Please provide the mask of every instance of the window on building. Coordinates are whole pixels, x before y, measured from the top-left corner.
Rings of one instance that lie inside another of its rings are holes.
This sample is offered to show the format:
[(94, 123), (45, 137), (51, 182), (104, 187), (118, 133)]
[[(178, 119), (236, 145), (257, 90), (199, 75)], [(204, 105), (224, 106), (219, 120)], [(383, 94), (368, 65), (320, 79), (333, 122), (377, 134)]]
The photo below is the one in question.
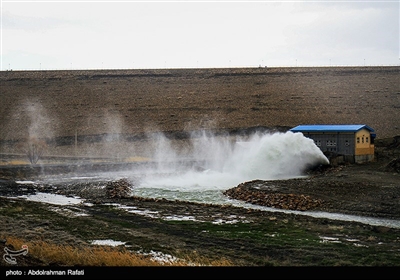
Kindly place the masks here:
[(362, 138), (362, 143), (364, 143), (364, 135)]
[(357, 143), (360, 143), (360, 139), (361, 138), (357, 137)]
[(319, 147), (321, 146), (321, 140), (315, 140), (315, 144)]
[(334, 140), (327, 140), (326, 143), (327, 146), (336, 146), (336, 141)]
[(369, 141), (368, 137), (366, 137), (366, 143), (370, 142)]
[(349, 140), (345, 140), (345, 146), (349, 146), (350, 145)]

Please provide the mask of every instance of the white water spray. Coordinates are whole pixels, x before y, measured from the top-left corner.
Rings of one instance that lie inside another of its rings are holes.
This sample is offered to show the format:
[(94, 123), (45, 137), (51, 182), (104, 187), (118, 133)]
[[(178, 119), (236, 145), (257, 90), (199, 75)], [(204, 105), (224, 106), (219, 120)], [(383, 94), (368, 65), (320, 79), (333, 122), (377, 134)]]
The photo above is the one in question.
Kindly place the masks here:
[[(294, 133), (289, 131), (285, 133), (261, 134), (257, 133), (246, 138), (238, 137), (233, 139), (225, 137), (218, 137), (204, 133), (200, 136), (193, 137), (191, 141), (191, 150), (186, 157), (198, 162), (201, 168), (191, 169), (184, 171), (177, 166), (169, 164), (164, 165), (163, 168), (145, 176), (136, 190), (145, 196), (159, 196), (168, 197), (172, 192), (176, 199), (184, 193), (189, 193), (197, 192), (205, 194), (210, 191), (219, 191), (236, 186), (240, 183), (257, 179), (266, 180), (295, 178), (304, 175), (303, 173), (308, 167), (320, 164), (329, 164), (328, 160), (311, 139), (305, 137), (300, 133)], [(155, 154), (156, 158), (175, 162), (183, 155), (181, 151), (172, 150), (167, 139), (161, 138), (159, 148)]]

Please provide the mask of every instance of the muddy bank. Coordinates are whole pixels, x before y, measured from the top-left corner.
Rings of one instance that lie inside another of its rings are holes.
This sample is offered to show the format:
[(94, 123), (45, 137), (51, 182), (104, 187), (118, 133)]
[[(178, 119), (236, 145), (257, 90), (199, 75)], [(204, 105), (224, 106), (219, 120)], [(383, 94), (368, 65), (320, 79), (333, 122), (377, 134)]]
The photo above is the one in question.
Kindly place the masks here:
[[(44, 240), (51, 243), (72, 245), (78, 247), (91, 246), (93, 240), (112, 240), (121, 241), (133, 251), (142, 252), (158, 251), (175, 256), (183, 257), (194, 252), (209, 259), (225, 258), (238, 267), (284, 266), (297, 267), (322, 266), (326, 267), (337, 266), (398, 266), (400, 258), (400, 229), (357, 222), (345, 221), (279, 212), (264, 211), (229, 205), (216, 205), (131, 196), (128, 190), (134, 186), (123, 178), (109, 181), (65, 182), (61, 184), (32, 184), (9, 180), (0, 180), (0, 212), (1, 224), (0, 237), (7, 240), (7, 236), (17, 236), (26, 240)], [(307, 201), (319, 201), (306, 211), (315, 210), (396, 219), (400, 219), (399, 188), (399, 174), (381, 171), (384, 161), (368, 164), (333, 167), (315, 171), (307, 178), (286, 180), (244, 182), (226, 193), (236, 190), (239, 200), (251, 193), (252, 199), (264, 195), (267, 202), (274, 193), (284, 197), (303, 198)], [(26, 196), (45, 193), (83, 199), (82, 203), (61, 205), (28, 200)], [(54, 266), (42, 259), (32, 259), (28, 255), (21, 260), (21, 265)], [(247, 201), (258, 205), (263, 201)]]
[[(282, 209), (305, 211), (307, 210), (332, 212), (366, 216), (399, 219), (400, 217), (400, 188), (399, 183), (400, 176), (396, 173), (375, 172), (374, 175), (363, 173), (366, 171), (356, 170), (360, 167), (350, 166), (340, 167), (340, 171), (334, 169), (326, 172), (331, 172), (334, 174), (322, 174), (307, 178), (286, 180), (262, 181), (259, 180), (243, 183), (236, 187), (223, 192), (228, 196), (235, 199), (243, 200), (249, 203)], [(374, 182), (373, 177), (380, 179)]]
[[(126, 182), (120, 180), (111, 182), (93, 182), (82, 184), (72, 184), (24, 187), (16, 185), (7, 186), (9, 190), (18, 189), (11, 196), (35, 194), (44, 192), (62, 195), (73, 198), (77, 196), (84, 199), (84, 203), (69, 205), (60, 205), (31, 201), (21, 198), (15, 199), (0, 197), (0, 212), (2, 227), (0, 233), (1, 239), (13, 235), (29, 240), (39, 240), (60, 244), (67, 244), (79, 247), (90, 246), (91, 241), (109, 239), (123, 242), (134, 251), (148, 252), (152, 250), (181, 257), (192, 252), (211, 259), (226, 258), (237, 266), (387, 266), (397, 266), (400, 258), (398, 253), (400, 229), (324, 218), (314, 218), (309, 216), (265, 211), (227, 205), (215, 205), (158, 199), (143, 198), (126, 195)], [(42, 260), (33, 260), (28, 257), (20, 264), (52, 266)], [(291, 188), (289, 183), (286, 187), (290, 194), (301, 190)], [(348, 199), (342, 204), (331, 204), (335, 206), (345, 205), (352, 200)], [(332, 211), (342, 211), (343, 208), (331, 208)], [(2, 190), (6, 189), (3, 183)], [(304, 187), (302, 191), (307, 192)]]

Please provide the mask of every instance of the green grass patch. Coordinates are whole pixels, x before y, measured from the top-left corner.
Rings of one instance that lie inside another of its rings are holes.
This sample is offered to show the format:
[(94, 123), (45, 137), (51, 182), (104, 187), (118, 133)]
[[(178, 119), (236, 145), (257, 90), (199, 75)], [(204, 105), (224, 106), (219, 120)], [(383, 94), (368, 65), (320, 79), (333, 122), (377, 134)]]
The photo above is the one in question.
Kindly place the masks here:
[(207, 222), (177, 221), (169, 221), (165, 223), (184, 226), (188, 230), (196, 232), (200, 232), (214, 237), (230, 239), (247, 239), (260, 244), (271, 245), (287, 245), (289, 244), (299, 246), (306, 246), (319, 242), (320, 238), (316, 234), (291, 224), (286, 224), (280, 225), (272, 221), (268, 221), (256, 224), (239, 222), (234, 224), (215, 224)]

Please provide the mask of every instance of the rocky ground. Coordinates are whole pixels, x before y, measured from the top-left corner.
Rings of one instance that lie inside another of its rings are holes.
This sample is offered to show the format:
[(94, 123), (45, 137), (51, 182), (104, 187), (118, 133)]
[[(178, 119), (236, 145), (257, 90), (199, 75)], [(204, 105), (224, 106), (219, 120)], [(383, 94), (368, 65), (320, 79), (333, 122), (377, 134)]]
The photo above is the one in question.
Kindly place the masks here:
[[(196, 252), (210, 258), (227, 258), (236, 266), (390, 266), (397, 266), (400, 256), (400, 228), (323, 218), (313, 218), (307, 215), (289, 214), (222, 205), (215, 205), (135, 197), (130, 195), (131, 183), (125, 179), (103, 182), (68, 183), (58, 184), (22, 185), (8, 178), (1, 181), (0, 214), (2, 222), (1, 237), (16, 236), (30, 240), (45, 240), (49, 242), (78, 246), (88, 246), (91, 239), (103, 239), (125, 240), (135, 250), (158, 250), (173, 255)], [(235, 199), (279, 209), (297, 210), (301, 212), (318, 211), (356, 215), (386, 219), (400, 220), (400, 175), (393, 156), (398, 156), (400, 151), (398, 144), (393, 137), (392, 142), (378, 143), (376, 161), (365, 164), (351, 164), (321, 167), (308, 171), (308, 177), (298, 179), (265, 181), (257, 180), (243, 183), (226, 191), (225, 195)], [(33, 194), (39, 192), (45, 192), (73, 197), (78, 196), (85, 199), (85, 204), (70, 206), (58, 206), (7, 198), (11, 196)], [(38, 260), (27, 257), (22, 258), (20, 265), (50, 265)], [(121, 205), (135, 209), (136, 215), (119, 209), (109, 205)], [(308, 240), (316, 240), (313, 244), (306, 244)], [(181, 217), (174, 222), (170, 217)], [(30, 177), (22, 176), (25, 181)], [(367, 254), (375, 257), (366, 258)]]

